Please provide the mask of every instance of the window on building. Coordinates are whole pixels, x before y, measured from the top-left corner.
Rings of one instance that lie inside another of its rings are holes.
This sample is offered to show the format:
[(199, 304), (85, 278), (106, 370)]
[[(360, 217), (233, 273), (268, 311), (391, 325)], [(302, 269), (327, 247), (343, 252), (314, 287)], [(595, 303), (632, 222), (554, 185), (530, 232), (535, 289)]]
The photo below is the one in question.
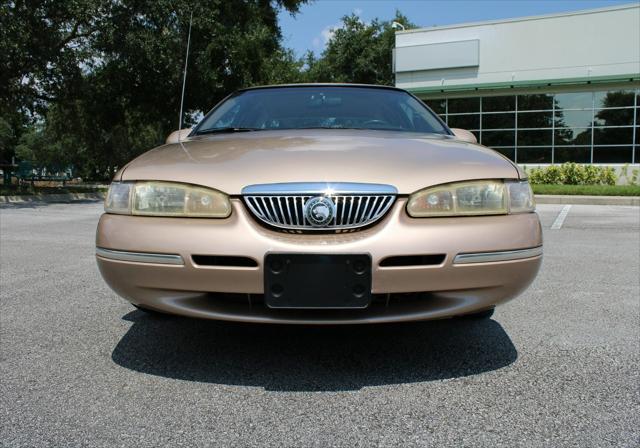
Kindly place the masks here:
[(515, 121), (516, 113), (483, 113), (482, 118), (482, 129), (515, 129)]
[(640, 140), (640, 90), (622, 89), (584, 92), (544, 93), (426, 100), (427, 104), (446, 121), (449, 127), (462, 128), (472, 131), (483, 145), (490, 147), (519, 163), (560, 163), (567, 162), (590, 163), (638, 163), (640, 156), (638, 149)]
[(549, 94), (531, 94), (529, 95), (521, 95), (517, 96), (518, 106), (518, 110), (523, 111), (531, 111), (552, 110), (554, 100), (553, 95)]
[(556, 147), (554, 150), (554, 162), (557, 163), (571, 162), (582, 163), (590, 163), (591, 159), (591, 146), (584, 146), (580, 147), (576, 146), (574, 147)]
[(515, 111), (516, 107), (515, 96), (495, 96), (493, 97), (484, 97), (482, 104), (482, 112), (494, 112)]
[(448, 99), (448, 106), (447, 111), (448, 114), (457, 113), (463, 113), (480, 112), (480, 98), (476, 97), (474, 98), (455, 98)]
[(447, 123), (450, 128), (461, 128), (469, 130), (480, 130), (480, 114), (464, 114), (462, 115), (448, 115), (448, 123)]
[(516, 151), (517, 151), (516, 158), (520, 163), (552, 163), (552, 147), (525, 147), (523, 148), (517, 148)]
[(426, 100), (425, 103), (429, 107), (437, 114), (443, 116), (444, 116), (446, 112), (446, 100), (444, 99), (440, 99), (436, 100)]
[(481, 131), (481, 144), (490, 147), (511, 146), (515, 146), (515, 130), (494, 130), (490, 131)]

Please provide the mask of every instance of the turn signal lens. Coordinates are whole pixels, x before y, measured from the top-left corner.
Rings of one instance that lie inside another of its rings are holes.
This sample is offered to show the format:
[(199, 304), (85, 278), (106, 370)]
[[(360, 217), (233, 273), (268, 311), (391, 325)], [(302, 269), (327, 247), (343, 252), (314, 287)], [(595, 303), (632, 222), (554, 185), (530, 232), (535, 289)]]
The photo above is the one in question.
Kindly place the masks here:
[(510, 213), (520, 213), (533, 212), (535, 209), (535, 201), (533, 192), (528, 181), (519, 182), (520, 181), (505, 182), (509, 191), (510, 205)]
[(530, 212), (536, 210), (532, 192), (528, 182), (504, 182), (497, 180), (481, 180), (455, 183), (437, 186), (420, 191), (411, 196), (407, 205), (407, 211), (410, 216), (415, 217), (473, 216), (482, 215), (497, 215), (501, 214)]
[[(179, 183), (145, 181), (132, 183), (122, 182), (115, 182), (111, 184), (104, 210), (109, 213), (115, 213), (150, 216), (189, 217), (218, 218), (227, 218), (231, 212), (231, 207), (228, 197), (222, 193), (211, 189)], [(110, 200), (113, 191), (114, 200)], [(125, 203), (128, 207), (125, 212)]]
[(114, 182), (110, 185), (104, 207), (106, 213), (123, 214), (131, 214), (131, 206), (130, 202), (132, 183)]

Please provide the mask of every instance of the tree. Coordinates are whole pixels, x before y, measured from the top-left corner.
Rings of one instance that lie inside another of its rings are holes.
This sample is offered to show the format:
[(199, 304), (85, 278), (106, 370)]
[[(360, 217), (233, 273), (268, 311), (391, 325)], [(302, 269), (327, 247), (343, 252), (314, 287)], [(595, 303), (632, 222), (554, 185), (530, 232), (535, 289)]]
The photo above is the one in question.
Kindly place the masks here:
[(53, 100), (70, 78), (79, 74), (81, 61), (90, 57), (89, 50), (90, 38), (103, 18), (99, 0), (77, 0), (60, 2), (53, 0), (17, 0), (0, 3), (0, 51), (3, 56), (3, 64), (0, 73), (0, 113), (4, 114), (17, 112), (33, 115), (46, 109), (49, 102)]
[[(4, 118), (0, 117), (0, 163), (2, 163), (5, 154), (7, 150), (12, 143), (13, 137), (13, 132), (10, 125)], [(8, 162), (8, 160), (5, 161)]]
[[(293, 81), (300, 65), (281, 45), (281, 35), (277, 20), (277, 11), (283, 7), (294, 14), (305, 0), (87, 0), (17, 0), (0, 5), (0, 50), (9, 60), (0, 75), (0, 117), (14, 129), (13, 138), (3, 151), (3, 159), (13, 155), (16, 142), (21, 141), (23, 155), (44, 156), (42, 152), (25, 151), (40, 137), (61, 147), (57, 155), (59, 161), (83, 167), (85, 176), (110, 177), (114, 170), (138, 154), (162, 142), (168, 133), (177, 127), (183, 69), (190, 14), (194, 13), (185, 104), (185, 118), (195, 111), (205, 111), (230, 92), (240, 87), (272, 82)], [(25, 131), (30, 135), (20, 141)]]
[(333, 34), (321, 56), (317, 58), (311, 53), (307, 54), (305, 62), (307, 66), (305, 77), (309, 82), (343, 82), (393, 85), (395, 80), (392, 63), (392, 51), (395, 46), (395, 31), (392, 26), (393, 21), (403, 24), (407, 29), (415, 27), (404, 15), (397, 11), (395, 17), (392, 21), (380, 21), (376, 19), (369, 23), (365, 23), (355, 14), (343, 17), (341, 26), (333, 30)]
[(0, 71), (0, 119), (10, 126), (11, 136), (0, 149), (0, 159), (7, 161), (11, 159), (23, 132), (37, 121), (60, 92), (69, 88), (73, 78), (80, 74), (80, 61), (87, 56), (88, 40), (100, 15), (97, 0), (79, 0), (60, 2), (53, 0), (18, 0), (0, 2), (0, 54), (4, 55)]

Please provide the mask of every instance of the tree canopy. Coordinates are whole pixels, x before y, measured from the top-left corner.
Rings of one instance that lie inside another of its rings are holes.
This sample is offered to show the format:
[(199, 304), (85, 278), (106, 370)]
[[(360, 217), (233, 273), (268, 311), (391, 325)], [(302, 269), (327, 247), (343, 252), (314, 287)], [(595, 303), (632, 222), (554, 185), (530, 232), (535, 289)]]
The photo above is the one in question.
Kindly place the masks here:
[(392, 26), (392, 22), (397, 22), (408, 28), (416, 27), (404, 16), (398, 11), (392, 21), (381, 21), (376, 19), (367, 24), (354, 14), (343, 17), (341, 26), (333, 30), (333, 34), (321, 56), (317, 58), (312, 54), (308, 54), (305, 61), (308, 68), (305, 74), (307, 79), (312, 82), (342, 82), (393, 85), (395, 81), (392, 64), (392, 51), (395, 45), (395, 31)]
[[(345, 16), (324, 50), (318, 57), (310, 53), (300, 60), (283, 45), (277, 15), (281, 9), (294, 14), (306, 0), (65, 0), (19, 0), (0, 3), (0, 50), (5, 57), (0, 75), (0, 158), (7, 161), (14, 157), (49, 165), (73, 165), (81, 177), (108, 179), (114, 171), (135, 156), (161, 143), (170, 131), (177, 129), (184, 62), (190, 17), (193, 12), (184, 119), (188, 124), (195, 113), (205, 112), (226, 95), (239, 88), (255, 85), (294, 82), (348, 82), (393, 84), (392, 57), (394, 34), (390, 22), (375, 20), (366, 24), (354, 15)], [(398, 12), (394, 20), (408, 27), (412, 25)]]

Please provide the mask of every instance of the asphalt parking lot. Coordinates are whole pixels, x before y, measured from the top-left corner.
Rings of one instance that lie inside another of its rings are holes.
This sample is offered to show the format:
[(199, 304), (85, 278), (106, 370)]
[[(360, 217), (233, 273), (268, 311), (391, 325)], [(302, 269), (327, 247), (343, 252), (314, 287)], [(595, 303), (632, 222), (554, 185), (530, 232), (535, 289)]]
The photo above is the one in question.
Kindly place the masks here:
[(111, 292), (101, 280), (94, 261), (94, 231), (102, 207), (100, 203), (9, 205), (0, 209), (0, 445), (5, 446), (468, 446), (638, 446), (640, 442), (640, 208), (572, 205), (560, 227), (558, 218), (564, 205), (539, 205), (545, 232), (545, 258), (539, 278), (523, 296), (498, 309), (491, 321), (447, 321), (393, 325), (322, 328), (244, 325), (174, 318), (154, 318), (141, 313)]

